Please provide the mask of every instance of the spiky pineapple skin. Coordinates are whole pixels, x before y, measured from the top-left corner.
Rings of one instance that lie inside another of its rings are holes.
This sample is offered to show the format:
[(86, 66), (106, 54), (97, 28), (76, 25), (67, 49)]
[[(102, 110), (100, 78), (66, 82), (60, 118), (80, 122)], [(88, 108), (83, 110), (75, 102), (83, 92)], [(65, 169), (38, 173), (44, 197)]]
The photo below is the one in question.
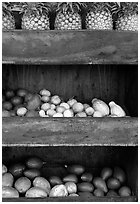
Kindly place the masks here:
[(85, 22), (86, 24), (86, 29), (99, 30), (111, 30), (113, 29), (113, 25), (112, 16), (111, 14), (105, 11), (99, 11), (97, 12), (91, 11), (87, 13)]
[(56, 17), (54, 26), (56, 30), (78, 30), (82, 29), (82, 24), (80, 15), (78, 13), (68, 12), (64, 13), (66, 12), (61, 13), (63, 12), (59, 12)]
[(129, 14), (130, 15), (118, 16), (118, 19), (116, 23), (116, 29), (119, 30), (124, 30), (133, 31), (137, 31), (138, 29), (138, 15), (136, 14), (133, 15)]
[(11, 30), (15, 29), (15, 21), (13, 17), (14, 16), (8, 15), (4, 15), (2, 18), (2, 29), (5, 30)]
[(41, 16), (32, 14), (27, 15), (29, 14), (24, 14), (22, 18), (22, 29), (27, 30), (49, 30), (50, 28), (49, 17), (46, 15), (39, 15)]

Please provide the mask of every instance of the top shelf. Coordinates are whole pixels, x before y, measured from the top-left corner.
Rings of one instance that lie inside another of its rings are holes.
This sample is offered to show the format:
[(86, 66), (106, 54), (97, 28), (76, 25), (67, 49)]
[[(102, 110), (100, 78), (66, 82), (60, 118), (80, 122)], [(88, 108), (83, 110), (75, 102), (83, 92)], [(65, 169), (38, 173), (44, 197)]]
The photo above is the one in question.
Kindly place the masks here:
[(89, 31), (85, 30), (75, 31), (57, 31), (53, 30), (49, 31), (33, 31), (15, 30), (13, 31), (3, 31), (2, 40), (2, 58), (3, 64), (138, 64), (138, 32), (122, 31)]

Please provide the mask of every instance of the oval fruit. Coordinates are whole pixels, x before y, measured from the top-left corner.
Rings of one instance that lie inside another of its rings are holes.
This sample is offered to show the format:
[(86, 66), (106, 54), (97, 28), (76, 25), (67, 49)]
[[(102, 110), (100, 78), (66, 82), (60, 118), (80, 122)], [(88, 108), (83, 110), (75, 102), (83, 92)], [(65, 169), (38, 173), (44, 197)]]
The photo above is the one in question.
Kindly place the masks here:
[(84, 105), (83, 103), (84, 109), (84, 110), (90, 107), (90, 105), (85, 103)]
[(103, 191), (100, 189), (95, 189), (93, 194), (97, 197), (103, 197), (104, 195), (104, 191)]
[(2, 110), (2, 117), (10, 117), (11, 116), (9, 111), (5, 110)]
[(23, 116), (27, 113), (27, 109), (25, 107), (21, 107), (17, 109), (17, 115), (19, 116)]
[(120, 181), (118, 179), (114, 178), (109, 178), (107, 181), (107, 185), (109, 189), (115, 190), (119, 188), (120, 186)]
[(52, 116), (57, 113), (56, 112), (54, 109), (50, 109), (48, 110), (47, 111), (47, 115), (51, 117), (54, 117)]
[(12, 104), (8, 101), (6, 101), (2, 103), (2, 107), (5, 111), (6, 110), (10, 111), (12, 108)]
[(77, 185), (73, 182), (66, 182), (65, 185), (67, 190), (69, 194), (72, 194), (77, 192)]
[(13, 90), (6, 90), (5, 95), (7, 99), (9, 99), (15, 96), (15, 94)]
[(122, 186), (119, 190), (118, 192), (120, 196), (124, 197), (131, 196), (131, 189), (130, 188), (126, 186)]
[(47, 193), (42, 189), (38, 187), (33, 187), (31, 188), (26, 192), (25, 197), (32, 198), (46, 197), (47, 197)]
[(104, 101), (94, 98), (92, 101), (92, 105), (94, 110), (97, 111), (101, 112), (103, 116), (109, 115), (109, 107), (108, 106)]
[(50, 101), (50, 97), (45, 95), (44, 94), (41, 98), (41, 102), (42, 100), (45, 104), (46, 103)]
[(11, 103), (15, 106), (22, 104), (23, 100), (20, 96), (15, 96), (11, 98)]
[(91, 107), (87, 107), (85, 110), (86, 114), (89, 116), (93, 115), (94, 111), (95, 110)]
[(9, 173), (10, 171), (12, 175), (17, 178), (18, 177), (19, 177), (23, 175), (23, 171), (24, 171), (26, 167), (25, 166), (23, 163), (18, 163), (11, 165), (9, 168)]
[(117, 192), (113, 190), (109, 190), (107, 194), (107, 196), (111, 197), (116, 196), (118, 196)]
[(66, 110), (69, 109), (70, 109), (70, 107), (68, 103), (62, 102), (60, 105), (60, 107), (64, 107)]
[(40, 90), (39, 94), (40, 92), (40, 95), (51, 96), (51, 92), (45, 89), (41, 89), (43, 90)]
[(56, 105), (60, 104), (61, 100), (59, 96), (55, 95), (51, 97), (51, 104), (52, 102), (55, 106)]
[(50, 192), (49, 197), (63, 197), (68, 196), (68, 192), (65, 186), (66, 185), (60, 184), (62, 185), (57, 185), (52, 188)]
[(93, 113), (93, 117), (103, 117), (103, 115), (100, 111), (96, 111)]
[(85, 173), (81, 175), (81, 180), (85, 182), (91, 182), (93, 178), (93, 175), (91, 173), (85, 172)]
[(61, 113), (56, 113), (52, 116), (55, 117), (63, 117), (63, 114)]
[(83, 111), (84, 109), (84, 107), (82, 103), (77, 102), (73, 104), (72, 108), (74, 112), (74, 113), (78, 113)]
[(111, 168), (107, 167), (104, 167), (101, 172), (101, 177), (103, 180), (107, 180), (108, 178), (112, 176), (113, 172)]
[(27, 95), (28, 91), (24, 89), (18, 89), (16, 94), (18, 95), (16, 96), (25, 97)]
[(80, 175), (84, 173), (85, 169), (85, 167), (81, 165), (70, 165), (72, 166), (68, 166), (67, 169), (68, 172), (73, 174)]
[(36, 177), (40, 176), (41, 174), (39, 170), (37, 169), (28, 169), (23, 172), (24, 176), (25, 176), (32, 180), (33, 179)]
[(19, 193), (18, 192), (15, 188), (7, 186), (3, 186), (2, 189), (2, 198), (18, 198), (19, 197)]
[(114, 170), (113, 177), (118, 179), (121, 183), (124, 183), (126, 180), (126, 175), (124, 171), (122, 171), (124, 170), (119, 167), (115, 167)]
[(74, 104), (75, 103), (78, 101), (75, 99), (70, 99), (67, 101), (67, 105), (68, 103), (71, 108)]
[(43, 177), (36, 177), (33, 181), (33, 186), (36, 187), (42, 188), (43, 190), (47, 192), (47, 194), (49, 194), (51, 187), (49, 182)]
[(94, 188), (94, 187), (91, 183), (87, 182), (83, 182), (78, 184), (77, 185), (78, 191), (83, 192), (93, 192)]
[(63, 178), (63, 182), (72, 182), (77, 183), (78, 181), (78, 179), (76, 175), (74, 174), (70, 174), (68, 175)]
[(35, 109), (39, 108), (40, 104), (41, 106), (41, 101), (39, 95), (38, 94), (34, 94), (31, 98), (27, 103), (27, 109), (30, 110), (37, 110)]
[(104, 192), (107, 193), (108, 190), (105, 182), (102, 178), (98, 177), (96, 177), (93, 179), (93, 183), (96, 188), (100, 189)]
[(13, 186), (14, 178), (12, 174), (10, 173), (6, 173), (2, 175), (2, 186), (8, 186), (12, 187)]
[(66, 110), (65, 107), (61, 106), (57, 106), (56, 109), (57, 114), (58, 113), (62, 113)]
[(64, 117), (73, 117), (74, 115), (73, 111), (70, 109), (66, 110), (63, 112)]
[(51, 176), (49, 179), (49, 181), (51, 185), (52, 186), (53, 186), (57, 185), (62, 184), (62, 180), (60, 178), (56, 176)]
[(75, 117), (87, 117), (86, 113), (84, 112), (80, 112), (76, 114)]
[(21, 177), (17, 179), (14, 185), (14, 186), (17, 190), (19, 193), (25, 193), (31, 186), (31, 181), (26, 177)]
[(50, 109), (50, 104), (48, 103), (44, 103), (43, 105), (42, 103), (41, 109), (45, 111), (48, 111), (46, 110)]
[(28, 158), (25, 162), (27, 167), (30, 168), (38, 169), (42, 168), (43, 164), (43, 162), (40, 158), (36, 157), (32, 157)]
[(3, 163), (2, 166), (2, 174), (7, 173), (7, 168)]

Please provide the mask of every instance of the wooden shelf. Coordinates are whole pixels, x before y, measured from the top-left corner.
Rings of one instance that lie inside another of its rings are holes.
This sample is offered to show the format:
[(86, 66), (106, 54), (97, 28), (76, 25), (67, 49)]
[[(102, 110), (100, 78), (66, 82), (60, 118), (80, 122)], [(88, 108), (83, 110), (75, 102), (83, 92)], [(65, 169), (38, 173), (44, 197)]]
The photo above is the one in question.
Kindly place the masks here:
[(136, 196), (124, 197), (100, 197), (90, 196), (92, 197), (84, 196), (81, 196), (77, 197), (65, 197), (49, 198), (32, 198), (34, 199), (28, 198), (29, 199), (25, 198), (13, 198), (7, 199), (9, 198), (2, 199), (3, 202), (135, 202), (137, 201), (137, 197)]
[(14, 117), (10, 118), (3, 118), (3, 135), (2, 139), (3, 143), (3, 146), (138, 146), (138, 119), (129, 117), (127, 118), (66, 118), (61, 118), (57, 119), (49, 118), (25, 118)]
[(49, 31), (31, 31), (15, 30), (13, 31), (3, 31), (2, 40), (2, 49), (3, 55), (2, 60), (4, 65), (6, 63), (13, 64), (138, 64), (138, 32), (122, 31), (90, 31), (86, 30), (76, 31), (57, 31), (53, 30)]

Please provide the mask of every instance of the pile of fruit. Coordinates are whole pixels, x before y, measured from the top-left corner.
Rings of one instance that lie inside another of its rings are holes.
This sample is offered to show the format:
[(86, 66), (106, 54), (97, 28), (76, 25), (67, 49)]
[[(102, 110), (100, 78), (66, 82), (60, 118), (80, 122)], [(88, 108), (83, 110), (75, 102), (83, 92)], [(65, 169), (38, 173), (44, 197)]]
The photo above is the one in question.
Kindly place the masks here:
[(62, 177), (54, 176), (53, 175), (45, 178), (41, 176), (41, 171), (42, 167), (48, 163), (43, 161), (39, 158), (35, 157), (30, 157), (23, 163), (18, 163), (12, 164), (8, 169), (3, 163), (2, 168), (2, 197), (7, 198), (16, 197), (14, 198), (23, 197), (31, 198), (40, 197), (49, 197), (82, 196), (96, 196), (100, 197), (107, 196), (119, 196), (124, 197), (131, 196), (132, 192), (130, 188), (126, 185), (127, 179), (124, 170), (119, 167), (109, 168), (110, 167), (105, 167), (101, 170), (100, 175), (95, 177), (91, 172), (86, 171), (85, 167), (81, 165), (71, 165), (69, 166), (65, 165), (66, 174)]
[[(82, 29), (103, 30), (114, 30), (112, 29), (121, 30), (127, 30), (138, 31), (138, 2), (109, 2), (111, 3), (105, 2), (93, 2), (83, 3), (77, 2), (50, 2), (45, 3), (41, 2), (23, 2), (17, 3), (3, 2), (3, 29), (5, 30), (12, 29), (16, 28), (15, 23), (13, 12), (18, 10), (21, 15), (22, 12), (21, 27), (22, 29), (31, 30), (47, 30), (51, 29), (62, 30), (78, 30)], [(50, 22), (52, 24), (53, 21), (53, 26), (50, 26)], [(82, 16), (85, 15), (85, 18)]]
[(40, 116), (41, 117), (125, 117), (126, 115), (125, 111), (118, 105), (115, 102), (111, 101), (108, 106), (104, 101), (96, 98), (92, 98), (91, 105), (87, 104), (83, 104), (75, 99), (74, 98), (70, 99), (66, 102), (57, 95), (52, 95), (51, 92), (45, 89), (39, 90), (41, 91), (37, 94), (38, 93), (32, 93), (24, 89), (19, 89), (16, 91), (12, 90), (8, 90), (4, 91), (2, 100), (3, 100), (2, 106), (3, 110), (2, 112), (3, 116), (4, 117), (17, 116), (36, 117)]

